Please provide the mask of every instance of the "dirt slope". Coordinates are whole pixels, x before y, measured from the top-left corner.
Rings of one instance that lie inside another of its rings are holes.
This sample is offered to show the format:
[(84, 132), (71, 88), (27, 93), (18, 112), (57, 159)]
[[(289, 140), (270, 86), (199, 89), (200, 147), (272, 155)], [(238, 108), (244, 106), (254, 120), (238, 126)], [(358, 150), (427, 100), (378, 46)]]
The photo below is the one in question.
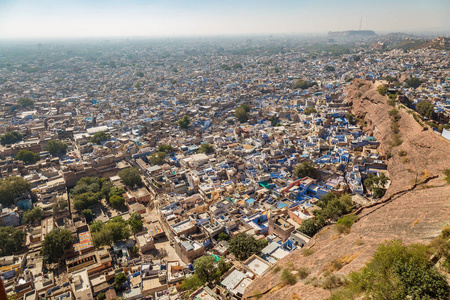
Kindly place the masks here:
[[(327, 270), (331, 270), (332, 260), (339, 260), (349, 262), (337, 271), (333, 273), (337, 275), (345, 275), (362, 267), (371, 257), (379, 243), (391, 239), (401, 239), (408, 243), (416, 242), (426, 243), (439, 234), (441, 229), (450, 221), (450, 186), (444, 183), (442, 171), (446, 168), (450, 168), (450, 142), (430, 130), (426, 131), (404, 109), (400, 109), (400, 133), (404, 142), (399, 146), (389, 150), (389, 141), (391, 140), (390, 119), (387, 112), (393, 108), (387, 104), (387, 99), (376, 92), (376, 85), (366, 81), (357, 80), (346, 89), (348, 100), (352, 102), (353, 112), (359, 117), (363, 117), (367, 124), (364, 130), (372, 133), (382, 144), (381, 151), (390, 152), (394, 155), (388, 162), (388, 169), (392, 183), (383, 200), (390, 200), (383, 204), (359, 211), (360, 220), (352, 228), (352, 233), (345, 235), (338, 235), (332, 226), (325, 228), (305, 247), (310, 247), (315, 252), (306, 258), (299, 249), (278, 262), (282, 270), (291, 264), (295, 267), (308, 267), (311, 272), (307, 279), (279, 288), (273, 288), (281, 283), (281, 272), (276, 273), (272, 270), (248, 287), (244, 296), (249, 298), (258, 293), (263, 293), (262, 299), (325, 299), (330, 295), (330, 291), (307, 282), (317, 277), (319, 283)], [(402, 161), (398, 154), (399, 149), (407, 151), (408, 162)], [(413, 186), (414, 183), (425, 179), (429, 178), (426, 183)]]

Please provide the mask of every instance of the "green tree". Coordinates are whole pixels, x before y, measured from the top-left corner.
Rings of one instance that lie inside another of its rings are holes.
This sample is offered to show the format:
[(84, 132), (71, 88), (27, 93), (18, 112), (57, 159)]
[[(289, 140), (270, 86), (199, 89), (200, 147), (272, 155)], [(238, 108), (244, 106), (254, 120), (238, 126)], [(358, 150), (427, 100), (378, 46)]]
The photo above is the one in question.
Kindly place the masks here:
[(242, 69), (243, 67), (241, 63), (237, 63), (233, 64), (232, 68), (236, 70), (238, 69)]
[(232, 238), (229, 242), (229, 251), (235, 255), (238, 260), (244, 260), (254, 254), (259, 254), (263, 248), (267, 245), (267, 240), (256, 240), (253, 235), (249, 235), (245, 234), (240, 234)]
[(231, 67), (229, 65), (223, 64), (222, 63), (221, 68), (224, 70), (231, 70)]
[(33, 209), (25, 211), (23, 215), (22, 222), (25, 224), (33, 224), (39, 222), (42, 218), (42, 209), (39, 207), (34, 207)]
[(61, 141), (51, 139), (53, 140), (48, 141), (46, 145), (45, 150), (49, 152), (53, 155), (61, 155), (65, 154), (68, 146), (64, 143)]
[(321, 228), (319, 228), (314, 220), (315, 219), (307, 219), (302, 222), (301, 225), (298, 230), (306, 235), (311, 237), (315, 235), (318, 231)]
[(11, 293), (7, 295), (7, 300), (20, 300), (23, 298), (21, 298), (15, 293)]
[(128, 225), (126, 221), (122, 217), (118, 216), (108, 221), (107, 223), (103, 223), (98, 221), (93, 222), (90, 227), (92, 235), (92, 240), (95, 247), (99, 247), (103, 245), (110, 245), (115, 242), (129, 238), (130, 234), (130, 230)]
[(101, 200), (103, 196), (100, 192), (95, 193), (91, 191), (88, 191), (88, 192), (77, 195), (72, 195), (74, 207), (75, 209), (80, 211), (86, 209), (91, 206), (98, 204), (100, 200)]
[(26, 237), (26, 233), (22, 230), (18, 228), (15, 228), (11, 226), (5, 227), (0, 227), (0, 256), (7, 256), (19, 251), (23, 249), (23, 246), (25, 242)]
[(204, 144), (201, 144), (198, 150), (199, 153), (203, 153), (210, 154), (214, 152), (214, 148), (211, 144), (207, 143), (202, 143)]
[(381, 198), (385, 193), (385, 185), (388, 183), (389, 179), (384, 173), (380, 173), (378, 177), (376, 174), (370, 174), (366, 180), (364, 182), (364, 186), (374, 194), (372, 195), (376, 198)]
[(109, 197), (113, 197), (111, 196), (115, 195), (121, 196), (125, 193), (125, 189), (122, 187), (115, 186), (111, 188), (109, 192)]
[(101, 131), (96, 133), (91, 137), (90, 141), (91, 143), (101, 145), (101, 143), (105, 141), (110, 139), (111, 138), (110, 134), (103, 131)]
[(8, 132), (0, 136), (0, 142), (2, 145), (6, 145), (13, 144), (17, 142), (22, 140), (22, 136), (19, 132), (15, 131), (10, 131), (12, 132)]
[(180, 290), (184, 290), (195, 291), (196, 290), (204, 284), (204, 282), (198, 277), (199, 276), (195, 274), (191, 276), (187, 276), (183, 281), (180, 287), (182, 289)]
[(237, 119), (242, 123), (247, 122), (249, 118), (249, 114), (250, 108), (247, 104), (241, 104), (236, 110), (234, 114)]
[(309, 115), (313, 113), (317, 113), (317, 111), (313, 106), (309, 106), (308, 108), (307, 106), (303, 112), (305, 115)]
[(405, 87), (408, 88), (417, 88), (422, 84), (422, 80), (421, 80), (418, 78), (410, 78), (405, 81)]
[(102, 229), (105, 224), (104, 222), (100, 221), (94, 221), (89, 225), (91, 233), (98, 232)]
[(40, 160), (40, 158), (39, 154), (37, 154), (31, 151), (25, 150), (20, 150), (16, 155), (14, 158), (14, 160), (20, 160), (24, 162), (26, 164), (30, 164), (35, 163)]
[(384, 242), (378, 246), (377, 250), (372, 259), (360, 272), (351, 274), (352, 283), (374, 299), (406, 299), (410, 297), (412, 299), (448, 299), (450, 292), (450, 288), (444, 276), (440, 274), (429, 260), (428, 246), (420, 244), (414, 244), (406, 246), (399, 240)]
[(112, 195), (109, 200), (109, 202), (113, 208), (117, 209), (122, 208), (125, 202), (124, 197), (119, 195)]
[(396, 77), (394, 77), (390, 75), (389, 75), (384, 78), (384, 79), (389, 82), (392, 83), (397, 81)]
[(97, 295), (97, 300), (105, 300), (106, 298), (106, 297), (105, 293), (101, 292)]
[(157, 153), (154, 153), (149, 156), (150, 163), (153, 165), (160, 165), (164, 163), (165, 162), (166, 152), (162, 152), (158, 151)]
[(210, 280), (213, 276), (216, 270), (215, 262), (215, 258), (209, 255), (205, 255), (195, 260), (194, 265), (195, 272), (198, 277), (204, 282)]
[(20, 98), (17, 102), (17, 104), (23, 107), (24, 108), (31, 106), (35, 105), (34, 104), (34, 101), (31, 99), (27, 97), (24, 97)]
[(0, 181), (0, 202), (4, 207), (8, 207), (14, 203), (14, 199), (23, 195), (23, 194), (31, 191), (31, 187), (29, 182), (21, 177), (16, 176), (12, 177), (9, 177)]
[(222, 232), (218, 234), (217, 239), (218, 241), (222, 241), (223, 240), (227, 241), (229, 240), (229, 236), (224, 232)]
[(175, 149), (170, 145), (162, 144), (158, 146), (158, 152), (170, 153), (174, 151)]
[(47, 234), (44, 239), (42, 243), (41, 254), (47, 263), (52, 263), (57, 262), (63, 257), (64, 253), (72, 247), (75, 241), (75, 240), (70, 231), (66, 229), (61, 229), (59, 226)]
[(137, 71), (136, 74), (136, 76), (141, 77), (141, 78), (144, 77), (144, 73), (141, 71)]
[(379, 85), (377, 88), (378, 93), (383, 96), (386, 95), (387, 89), (388, 88), (384, 85)]
[(178, 124), (180, 128), (185, 129), (187, 129), (188, 128), (190, 124), (190, 120), (189, 116), (185, 115), (179, 120), (178, 119)]
[(347, 113), (346, 116), (346, 117), (349, 123), (350, 124), (354, 125), (355, 123), (355, 115), (351, 113)]
[(334, 72), (335, 70), (336, 69), (332, 66), (329, 65), (325, 66), (324, 70), (328, 72)]
[(128, 168), (122, 170), (118, 172), (118, 174), (124, 184), (130, 188), (134, 188), (135, 186), (139, 187), (143, 185), (143, 183), (140, 174), (139, 169), (135, 168)]
[(296, 82), (293, 88), (296, 89), (307, 89), (316, 85), (318, 84), (315, 82), (309, 82), (305, 80), (301, 79), (297, 81)]
[(136, 213), (133, 213), (128, 221), (128, 223), (130, 227), (133, 234), (135, 234), (141, 231), (142, 231), (143, 225), (142, 217), (139, 213), (135, 212)]
[(425, 101), (420, 101), (416, 106), (416, 110), (423, 116), (429, 119), (431, 119), (433, 115), (434, 110), (434, 106), (432, 103)]
[(93, 220), (94, 216), (94, 214), (92, 210), (90, 209), (85, 209), (81, 211), (81, 213), (85, 218), (87, 222), (88, 223), (89, 223)]
[(119, 290), (123, 288), (123, 286), (128, 280), (127, 276), (122, 272), (118, 273), (117, 273), (114, 278), (114, 288), (117, 290)]
[(307, 161), (305, 161), (298, 165), (297, 165), (294, 171), (294, 175), (299, 178), (307, 177), (314, 177), (316, 172), (316, 170), (314, 166), (311, 162)]

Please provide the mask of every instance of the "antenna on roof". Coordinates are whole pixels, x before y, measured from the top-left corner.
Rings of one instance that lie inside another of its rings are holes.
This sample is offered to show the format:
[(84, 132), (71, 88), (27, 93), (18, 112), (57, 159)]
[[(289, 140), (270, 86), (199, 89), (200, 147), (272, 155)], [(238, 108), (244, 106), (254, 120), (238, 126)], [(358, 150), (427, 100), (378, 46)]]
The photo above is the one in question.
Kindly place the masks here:
[(359, 28), (360, 32), (362, 29), (362, 16), (361, 16)]

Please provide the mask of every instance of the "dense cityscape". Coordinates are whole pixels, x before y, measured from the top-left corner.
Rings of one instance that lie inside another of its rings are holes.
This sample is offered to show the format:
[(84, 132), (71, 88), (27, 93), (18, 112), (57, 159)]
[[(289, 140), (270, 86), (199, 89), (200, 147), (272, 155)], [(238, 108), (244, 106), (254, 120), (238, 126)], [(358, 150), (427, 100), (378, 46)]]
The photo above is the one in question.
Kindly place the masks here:
[[(0, 274), (9, 299), (260, 299), (329, 299), (355, 299), (344, 295), (345, 276), (364, 267), (383, 239), (364, 242), (363, 234), (353, 234), (356, 226), (408, 191), (418, 187), (422, 193), (442, 188), (436, 197), (448, 204), (435, 217), (439, 224), (430, 225), (426, 239), (442, 237), (442, 252), (434, 256), (443, 270), (432, 269), (434, 286), (431, 298), (418, 293), (413, 299), (448, 299), (450, 289), (441, 272), (449, 272), (448, 230), (440, 232), (447, 224), (450, 175), (449, 149), (450, 137), (450, 39), (443, 37), (420, 37), (398, 33), (382, 35), (356, 31), (330, 34), (324, 37), (268, 36), (205, 38), (125, 39), (0, 43), (0, 167), (2, 178), (0, 185)], [(355, 235), (355, 255), (320, 255), (321, 239), (328, 234), (333, 241)], [(409, 213), (412, 219), (402, 232), (421, 224), (426, 217)], [(295, 255), (318, 257), (316, 263), (296, 264)], [(367, 103), (381, 109), (373, 115), (387, 115), (379, 123), (372, 119)], [(410, 134), (416, 133), (440, 142), (429, 142), (424, 138), (410, 139)], [(275, 294), (293, 285), (295, 293)], [(426, 156), (429, 162), (416, 162), (418, 156)], [(398, 299), (411, 294), (407, 287)], [(359, 293), (375, 291), (366, 286)]]

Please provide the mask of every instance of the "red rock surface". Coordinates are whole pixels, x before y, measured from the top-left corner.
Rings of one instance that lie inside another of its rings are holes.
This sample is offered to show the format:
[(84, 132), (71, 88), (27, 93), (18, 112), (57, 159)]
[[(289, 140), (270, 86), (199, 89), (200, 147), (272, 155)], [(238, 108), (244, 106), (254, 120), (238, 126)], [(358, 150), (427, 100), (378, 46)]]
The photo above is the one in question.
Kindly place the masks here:
[[(262, 299), (325, 299), (329, 297), (330, 291), (308, 284), (307, 281), (315, 277), (319, 279), (323, 277), (326, 270), (330, 270), (331, 261), (346, 258), (352, 261), (334, 273), (338, 275), (345, 275), (362, 267), (372, 256), (380, 242), (393, 239), (401, 239), (407, 243), (427, 243), (439, 234), (441, 229), (450, 222), (450, 186), (444, 182), (443, 170), (450, 167), (450, 142), (430, 130), (425, 131), (405, 109), (400, 109), (400, 132), (404, 142), (398, 147), (389, 150), (389, 142), (391, 138), (389, 111), (393, 108), (387, 104), (387, 97), (380, 96), (376, 90), (377, 85), (367, 81), (355, 80), (346, 90), (348, 101), (352, 101), (352, 111), (359, 117), (364, 117), (367, 124), (364, 130), (372, 133), (382, 144), (381, 152), (390, 152), (394, 155), (388, 162), (388, 170), (392, 183), (383, 200), (394, 194), (391, 201), (384, 204), (364, 209), (360, 213), (361, 219), (353, 225), (351, 233), (346, 235), (338, 235), (333, 227), (323, 228), (307, 246), (315, 252), (306, 258), (299, 249), (287, 256), (278, 263), (282, 270), (292, 263), (294, 267), (308, 267), (311, 273), (306, 280), (300, 281), (293, 285), (287, 285), (275, 291), (267, 292), (281, 282), (281, 271), (277, 273), (270, 271), (264, 276), (255, 280), (247, 289), (244, 296), (248, 298), (257, 293), (264, 293)], [(420, 181), (426, 176), (440, 176), (411, 190), (397, 195), (396, 192), (410, 189), (416, 180)], [(402, 157), (397, 156), (400, 150), (406, 150), (409, 162), (402, 162)]]

